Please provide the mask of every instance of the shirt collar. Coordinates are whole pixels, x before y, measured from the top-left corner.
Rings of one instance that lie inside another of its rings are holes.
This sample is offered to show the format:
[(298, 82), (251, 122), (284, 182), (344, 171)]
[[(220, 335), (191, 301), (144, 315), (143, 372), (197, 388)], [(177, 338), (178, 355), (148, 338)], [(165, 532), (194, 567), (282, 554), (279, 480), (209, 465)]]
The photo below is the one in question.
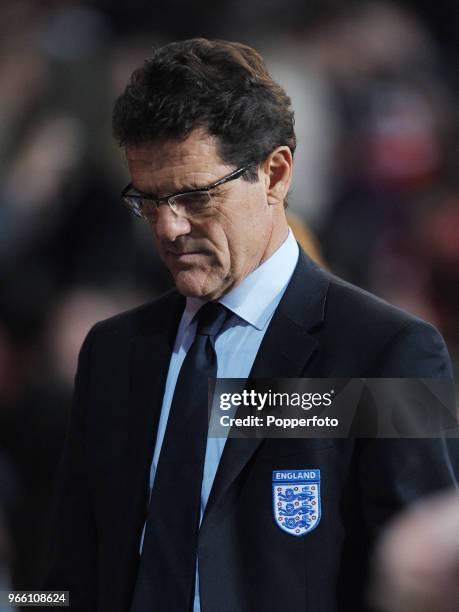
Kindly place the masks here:
[[(264, 328), (274, 312), (293, 273), (298, 259), (299, 251), (298, 245), (290, 228), (288, 236), (281, 246), (264, 262), (245, 278), (239, 285), (223, 296), (218, 301), (228, 308), (242, 319), (260, 331)], [(186, 328), (205, 301), (198, 298), (187, 298), (183, 322)]]

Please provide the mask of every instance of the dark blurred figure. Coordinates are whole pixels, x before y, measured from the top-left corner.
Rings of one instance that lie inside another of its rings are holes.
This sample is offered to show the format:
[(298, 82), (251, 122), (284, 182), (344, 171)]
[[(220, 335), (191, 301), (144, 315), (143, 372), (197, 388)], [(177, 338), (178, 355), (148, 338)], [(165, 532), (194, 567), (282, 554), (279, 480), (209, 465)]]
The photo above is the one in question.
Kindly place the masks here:
[(434, 497), (430, 500), (421, 502), (407, 511), (390, 526), (381, 539), (374, 563), (375, 568), (371, 596), (375, 606), (383, 612), (457, 612), (459, 608), (459, 494), (457, 490), (452, 493)]
[(47, 534), (47, 523), (56, 467), (61, 451), (67, 413), (66, 401), (62, 401), (60, 389), (53, 385), (49, 387), (44, 376), (46, 359), (40, 348), (38, 333), (41, 323), (39, 312), (27, 292), (20, 293), (3, 284), (0, 299), (0, 447), (14, 469), (19, 485), (17, 504), (13, 512), (7, 514), (11, 544), (10, 557), (11, 576), (15, 588), (29, 589), (36, 585), (41, 566)]

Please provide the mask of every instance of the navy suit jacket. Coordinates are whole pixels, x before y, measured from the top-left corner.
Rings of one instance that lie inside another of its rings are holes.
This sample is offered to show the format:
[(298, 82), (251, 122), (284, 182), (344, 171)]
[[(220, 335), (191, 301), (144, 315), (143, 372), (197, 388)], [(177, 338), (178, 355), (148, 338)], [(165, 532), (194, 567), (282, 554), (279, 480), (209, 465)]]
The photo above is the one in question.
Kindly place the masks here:
[[(332, 612), (365, 609), (362, 602), (371, 544), (388, 519), (404, 505), (432, 491), (452, 485), (446, 447), (440, 440), (326, 439), (228, 439), (199, 532), (200, 591), (202, 612), (299, 612)], [(139, 560), (139, 543), (147, 509), (149, 471), (171, 352), (185, 301), (175, 290), (155, 301), (95, 325), (86, 339), (80, 354), (73, 410), (61, 468), (51, 567), (45, 587), (70, 590), (73, 612), (128, 612)], [(325, 272), (301, 252), (294, 274), (266, 332), (252, 369), (252, 377), (451, 377), (450, 362), (444, 342), (434, 327)], [(291, 537), (275, 524), (272, 511), (272, 470), (321, 469), (322, 516), (318, 527), (303, 537)]]

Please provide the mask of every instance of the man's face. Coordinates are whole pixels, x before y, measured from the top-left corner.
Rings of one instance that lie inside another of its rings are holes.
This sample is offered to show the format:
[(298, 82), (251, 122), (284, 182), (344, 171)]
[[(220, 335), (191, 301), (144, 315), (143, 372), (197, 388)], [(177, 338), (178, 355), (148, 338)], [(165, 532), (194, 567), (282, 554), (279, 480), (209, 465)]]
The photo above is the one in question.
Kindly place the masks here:
[[(222, 185), (211, 192), (212, 205), (208, 211), (195, 217), (178, 217), (165, 202), (160, 205), (156, 219), (150, 223), (156, 245), (161, 257), (173, 276), (178, 291), (184, 295), (214, 300), (228, 292), (273, 253), (272, 238), (276, 221), (272, 206), (267, 202), (266, 183), (262, 176), (258, 182), (252, 183), (240, 178)], [(215, 182), (236, 169), (223, 163), (217, 153), (216, 140), (202, 130), (194, 130), (186, 140), (127, 147), (126, 154), (133, 185), (137, 190), (162, 196), (208, 185)]]

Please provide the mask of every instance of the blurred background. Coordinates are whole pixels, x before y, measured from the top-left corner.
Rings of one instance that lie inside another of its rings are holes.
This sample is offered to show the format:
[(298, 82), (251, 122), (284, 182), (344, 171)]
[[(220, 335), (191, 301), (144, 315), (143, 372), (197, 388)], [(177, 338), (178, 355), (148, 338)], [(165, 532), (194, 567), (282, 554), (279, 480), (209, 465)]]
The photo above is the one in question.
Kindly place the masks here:
[(156, 46), (174, 40), (198, 36), (235, 40), (252, 45), (263, 54), (272, 73), (291, 96), (296, 113), (298, 144), (293, 185), (289, 199), (293, 222), (332, 271), (435, 324), (444, 335), (459, 376), (459, 184), (456, 165), (459, 139), (457, 50), (459, 14), (455, 0), (382, 2), (314, 0), (194, 0), (132, 0), (128, 3), (68, 0), (1, 0), (0, 11), (0, 588), (36, 589), (43, 573), (53, 487), (67, 420), (78, 349), (92, 323), (154, 297), (171, 283), (155, 254), (147, 226), (124, 210), (118, 193), (129, 180), (122, 154), (111, 138), (111, 108), (132, 72)]

